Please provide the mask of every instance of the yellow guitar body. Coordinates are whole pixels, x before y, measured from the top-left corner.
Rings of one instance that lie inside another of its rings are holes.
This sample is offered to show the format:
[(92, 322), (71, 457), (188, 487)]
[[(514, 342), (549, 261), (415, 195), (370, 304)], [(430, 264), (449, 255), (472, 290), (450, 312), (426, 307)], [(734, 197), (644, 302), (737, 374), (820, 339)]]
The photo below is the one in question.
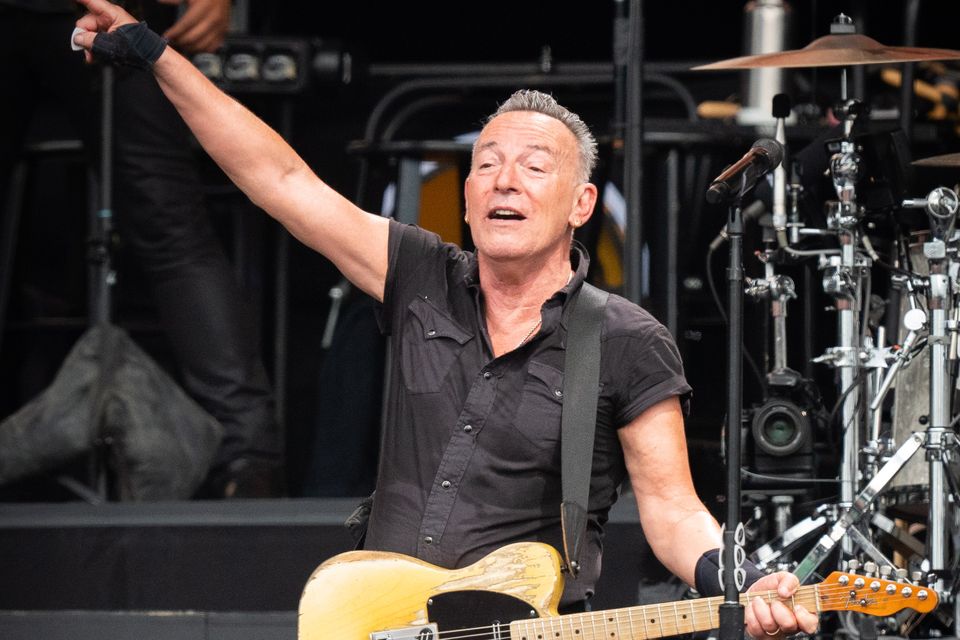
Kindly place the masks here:
[(503, 547), (467, 567), (449, 570), (400, 554), (382, 552), (356, 551), (337, 555), (319, 566), (307, 581), (299, 606), (298, 637), (302, 640), (370, 640), (371, 632), (427, 624), (427, 600), (438, 594), (465, 591), (493, 591), (522, 600), (541, 617), (555, 616), (563, 587), (559, 555), (553, 547), (539, 543), (518, 543)]

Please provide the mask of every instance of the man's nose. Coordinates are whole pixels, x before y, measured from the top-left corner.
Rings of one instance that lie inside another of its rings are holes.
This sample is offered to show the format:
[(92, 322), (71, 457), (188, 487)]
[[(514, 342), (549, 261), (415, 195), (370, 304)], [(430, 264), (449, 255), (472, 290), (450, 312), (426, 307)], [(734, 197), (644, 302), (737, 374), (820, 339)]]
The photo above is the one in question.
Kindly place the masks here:
[(501, 164), (496, 176), (495, 187), (498, 191), (517, 191), (519, 188), (516, 167), (513, 163), (505, 162)]

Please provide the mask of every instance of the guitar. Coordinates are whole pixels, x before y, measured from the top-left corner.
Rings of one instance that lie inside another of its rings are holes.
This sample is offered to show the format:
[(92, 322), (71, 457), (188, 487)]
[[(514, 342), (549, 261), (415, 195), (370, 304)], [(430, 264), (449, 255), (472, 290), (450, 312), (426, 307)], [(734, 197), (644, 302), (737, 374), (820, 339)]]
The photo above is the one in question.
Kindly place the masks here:
[[(299, 640), (549, 640), (643, 640), (718, 628), (722, 596), (559, 616), (557, 608), (563, 589), (559, 555), (553, 547), (539, 543), (516, 543), (502, 548), (461, 569), (447, 570), (398, 553), (357, 551), (340, 554), (321, 564), (309, 578), (300, 601), (298, 633)], [(910, 584), (837, 572), (819, 584), (800, 587), (786, 605), (800, 604), (810, 611), (853, 611), (883, 617), (909, 607), (924, 614), (936, 608), (939, 596), (933, 590)], [(743, 605), (754, 598), (777, 599), (776, 591), (760, 591), (739, 596)]]

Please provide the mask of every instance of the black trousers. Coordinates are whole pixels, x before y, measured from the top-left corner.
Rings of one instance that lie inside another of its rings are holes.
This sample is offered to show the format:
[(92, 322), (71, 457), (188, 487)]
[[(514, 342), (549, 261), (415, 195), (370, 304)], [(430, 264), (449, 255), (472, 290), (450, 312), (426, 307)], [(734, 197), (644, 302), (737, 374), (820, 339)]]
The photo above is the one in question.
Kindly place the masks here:
[[(244, 454), (279, 459), (283, 448), (273, 416), (273, 395), (263, 364), (253, 322), (205, 210), (195, 160), (189, 145), (188, 130), (149, 72), (124, 67), (117, 70), (115, 89), (114, 156), (115, 209), (117, 230), (146, 272), (187, 393), (224, 425), (225, 436), (214, 467)], [(70, 14), (45, 14), (0, 6), (0, 22), (8, 35), (0, 40), (0, 81), (6, 89), (0, 129), (0, 184), (5, 184), (23, 143), (23, 133), (39, 99), (52, 98), (68, 110), (88, 148), (95, 153), (99, 146), (98, 103), (95, 90), (99, 76), (98, 67), (84, 64), (82, 53), (70, 51), (69, 38), (76, 17)]]

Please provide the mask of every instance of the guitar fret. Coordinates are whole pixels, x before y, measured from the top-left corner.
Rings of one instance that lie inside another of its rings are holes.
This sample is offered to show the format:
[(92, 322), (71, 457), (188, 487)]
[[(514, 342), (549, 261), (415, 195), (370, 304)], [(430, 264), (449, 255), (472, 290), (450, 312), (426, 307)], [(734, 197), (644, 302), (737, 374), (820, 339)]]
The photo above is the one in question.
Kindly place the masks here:
[(691, 619), (693, 627), (692, 631), (697, 630), (696, 615), (696, 610), (694, 606), (694, 602), (691, 600), (688, 605), (690, 607), (690, 611)]
[(661, 607), (659, 603), (657, 603), (657, 618), (660, 629), (661, 638), (667, 635), (664, 629), (663, 624), (663, 619)]
[(652, 637), (651, 636), (647, 627), (648, 617), (649, 614), (647, 612), (648, 607), (643, 607), (641, 612), (643, 616), (644, 632), (644, 637), (648, 639)]
[(676, 633), (681, 633), (682, 631), (680, 627), (680, 621), (679, 614), (677, 608), (677, 604), (674, 600), (673, 604), (674, 616), (676, 629)]
[[(638, 637), (635, 631), (633, 621), (634, 616), (631, 611), (627, 611), (627, 616), (630, 632), (630, 638), (636, 640)], [(641, 640), (646, 637), (642, 636)]]

